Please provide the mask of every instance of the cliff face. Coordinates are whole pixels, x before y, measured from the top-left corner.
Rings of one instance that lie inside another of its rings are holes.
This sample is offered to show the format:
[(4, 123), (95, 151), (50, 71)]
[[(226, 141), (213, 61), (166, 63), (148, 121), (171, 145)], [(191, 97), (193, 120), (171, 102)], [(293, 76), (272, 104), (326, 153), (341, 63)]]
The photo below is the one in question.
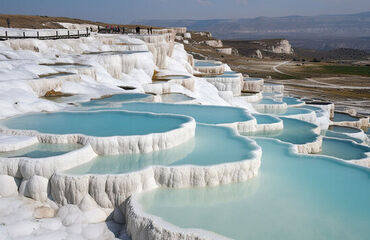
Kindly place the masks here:
[(270, 51), (274, 53), (281, 54), (293, 54), (294, 52), (294, 51), (291, 45), (288, 40), (284, 39), (279, 41), (278, 41), (274, 44), (270, 46), (268, 46), (267, 51)]
[(237, 49), (239, 53), (247, 57), (251, 57), (260, 58), (260, 59), (266, 56), (270, 56), (278, 54), (278, 55), (282, 54), (291, 55), (295, 52), (291, 45), (289, 41), (285, 39), (266, 39), (264, 40), (248, 40), (242, 41), (224, 40), (224, 43), (229, 46), (231, 46)]

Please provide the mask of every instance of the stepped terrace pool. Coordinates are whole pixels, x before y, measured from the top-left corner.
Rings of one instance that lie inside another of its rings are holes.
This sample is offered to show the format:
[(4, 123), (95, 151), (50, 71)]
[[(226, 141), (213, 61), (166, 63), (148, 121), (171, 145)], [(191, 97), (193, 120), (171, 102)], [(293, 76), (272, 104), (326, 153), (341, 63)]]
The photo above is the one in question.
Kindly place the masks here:
[(332, 138), (324, 137), (323, 139), (322, 150), (321, 154), (331, 156), (345, 160), (352, 160), (363, 159), (367, 157), (367, 153), (370, 153), (370, 149), (368, 146), (362, 145), (357, 144), (349, 140), (347, 140)]
[(112, 136), (142, 135), (146, 134), (164, 132), (179, 128), (183, 124), (189, 121), (190, 118), (183, 116), (157, 115), (146, 113), (134, 113), (126, 111), (95, 111), (93, 112), (62, 112), (48, 113), (28, 114), (3, 120), (0, 124), (10, 129), (25, 130), (34, 130), (41, 133), (52, 134), (83, 134), (89, 136), (103, 137)]
[(43, 158), (61, 155), (81, 148), (84, 146), (77, 144), (55, 144), (39, 143), (18, 150), (6, 152), (0, 152), (0, 157), (9, 158), (19, 157), (36, 158)]
[(215, 124), (219, 124), (239, 122), (248, 121), (255, 119), (250, 115), (242, 108), (217, 106), (205, 105), (181, 104), (154, 103), (128, 103), (121, 106), (120, 109), (132, 111), (146, 112), (159, 113), (164, 113), (184, 115), (193, 117), (198, 123)]
[[(288, 240), (299, 239), (335, 239), (340, 240), (349, 239), (360, 240), (367, 239), (370, 234), (369, 222), (370, 208), (368, 201), (370, 197), (370, 174), (369, 170), (351, 165), (328, 157), (308, 155), (298, 155), (291, 152), (288, 144), (280, 143), (272, 139), (262, 139), (256, 138), (257, 143), (262, 147), (263, 155), (259, 176), (246, 182), (215, 187), (176, 189), (169, 189), (163, 188), (135, 195), (144, 212), (157, 216), (170, 223), (183, 228), (194, 228), (212, 231), (230, 238), (242, 240), (247, 239), (263, 240), (270, 239), (284, 239)], [(175, 228), (161, 224), (171, 230)]]
[(318, 127), (313, 124), (300, 120), (283, 117), (280, 118), (283, 120), (284, 128), (283, 130), (267, 132), (261, 132), (247, 133), (242, 135), (251, 136), (268, 137), (278, 139), (284, 142), (295, 144), (305, 144), (310, 142), (314, 142), (318, 136), (318, 135), (312, 131)]
[(134, 172), (152, 166), (174, 166), (187, 165), (206, 166), (245, 160), (253, 157), (253, 151), (257, 150), (258, 146), (251, 140), (235, 135), (234, 131), (229, 128), (216, 126), (198, 124), (196, 130), (195, 138), (173, 148), (166, 150), (144, 154), (129, 154), (113, 156), (98, 156), (90, 162), (66, 171), (69, 174), (113, 174)]
[(100, 107), (106, 105), (110, 105), (127, 102), (138, 101), (152, 101), (153, 96), (148, 94), (136, 93), (127, 93), (123, 94), (118, 94), (100, 98), (98, 99), (93, 99), (87, 102), (84, 102), (80, 104), (83, 107)]

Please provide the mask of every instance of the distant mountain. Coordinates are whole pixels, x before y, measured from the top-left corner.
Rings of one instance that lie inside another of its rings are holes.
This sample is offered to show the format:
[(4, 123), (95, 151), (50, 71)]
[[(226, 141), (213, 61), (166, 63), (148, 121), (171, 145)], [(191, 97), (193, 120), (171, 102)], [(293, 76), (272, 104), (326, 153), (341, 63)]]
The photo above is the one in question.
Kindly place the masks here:
[[(329, 40), (338, 39), (344, 39), (348, 43), (343, 44), (343, 41), (339, 41), (338, 47), (352, 47), (349, 39), (358, 38), (362, 38), (360, 49), (370, 49), (370, 12), (341, 15), (300, 16), (274, 17), (260, 17), (252, 19), (224, 19), (202, 20), (143, 20), (135, 21), (134, 24), (148, 24), (156, 26), (169, 27), (171, 26), (176, 27), (184, 26), (193, 31), (210, 31), (215, 37), (223, 39), (251, 39), (274, 38), (286, 38), (290, 40), (295, 39), (324, 39)], [(321, 44), (317, 43), (315, 47), (323, 46), (326, 48), (335, 48), (336, 44)]]

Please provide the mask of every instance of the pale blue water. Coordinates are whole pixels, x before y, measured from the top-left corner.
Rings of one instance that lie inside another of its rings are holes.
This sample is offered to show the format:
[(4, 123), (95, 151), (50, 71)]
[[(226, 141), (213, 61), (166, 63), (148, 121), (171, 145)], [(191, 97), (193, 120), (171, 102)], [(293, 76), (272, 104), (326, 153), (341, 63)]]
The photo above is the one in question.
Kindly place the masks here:
[(167, 103), (172, 103), (188, 101), (192, 100), (194, 99), (186, 95), (179, 93), (168, 93), (170, 94), (165, 94), (161, 95), (162, 101), (162, 102)]
[(257, 120), (257, 124), (270, 124), (280, 122), (281, 120), (275, 117), (270, 115), (256, 114), (252, 114), (253, 117)]
[(278, 115), (285, 116), (293, 115), (302, 114), (307, 114), (312, 112), (311, 110), (302, 108), (287, 108), (287, 110), (283, 113), (282, 113)]
[(139, 93), (126, 93), (124, 94), (119, 94), (113, 95), (109, 97), (91, 100), (91, 101), (81, 103), (80, 105), (83, 107), (98, 107), (106, 105), (120, 103), (136, 101), (151, 101), (152, 99), (152, 95)]
[(145, 113), (132, 113), (124, 111), (99, 111), (95, 112), (64, 112), (48, 113), (28, 114), (4, 120), (0, 122), (3, 125), (11, 129), (34, 130), (44, 133), (55, 134), (83, 134), (91, 136), (96, 136), (103, 137), (110, 136), (133, 135), (142, 135), (152, 133), (166, 132), (177, 128), (182, 124), (190, 120), (186, 117), (180, 116), (158, 115), (153, 115)]
[(288, 145), (268, 139), (257, 139), (257, 143), (263, 148), (262, 163), (259, 176), (246, 182), (215, 187), (176, 189), (160, 189), (137, 195), (145, 212), (156, 215), (171, 223), (184, 228), (200, 228), (215, 232), (234, 239), (273, 240), (279, 239), (290, 240), (326, 240), (330, 239), (341, 240), (364, 240), (370, 237), (370, 206), (368, 202), (370, 198), (370, 174), (369, 170), (357, 167), (325, 157), (293, 154), (288, 151)]
[(185, 143), (173, 148), (166, 150), (154, 152), (147, 154), (136, 154), (112, 156), (99, 156), (87, 163), (66, 171), (70, 174), (112, 174), (133, 172), (155, 165), (175, 166), (184, 165), (191, 165), (204, 166), (244, 160), (252, 157), (251, 151), (258, 148), (252, 141), (236, 135), (230, 128), (205, 125), (197, 125), (195, 138)]
[(285, 116), (301, 114), (307, 114), (311, 112), (313, 112), (309, 109), (301, 108), (289, 107), (286, 109), (262, 109), (257, 111), (260, 113), (269, 114), (273, 114), (281, 116)]
[(282, 100), (284, 102), (289, 106), (290, 105), (295, 105), (305, 103), (303, 102), (299, 99), (291, 97), (283, 97)]
[(231, 71), (225, 71), (223, 74), (219, 75), (212, 76), (208, 76), (205, 78), (240, 78), (240, 76), (237, 72)]
[(242, 135), (251, 136), (268, 137), (278, 139), (285, 142), (289, 143), (298, 144), (303, 144), (315, 141), (318, 135), (311, 131), (317, 127), (316, 125), (303, 121), (289, 118), (281, 117), (281, 120), (283, 120), (284, 128), (283, 130), (267, 132), (246, 133)]
[(275, 99), (269, 98), (264, 98), (260, 100), (257, 104), (270, 104), (268, 105), (277, 104), (283, 104), (283, 102), (274, 100)]
[(244, 78), (244, 81), (257, 81), (264, 80), (262, 78)]
[(321, 108), (313, 106), (305, 105), (304, 106), (300, 106), (300, 108), (302, 108), (314, 111), (315, 112), (317, 117), (320, 117), (324, 115), (324, 110)]
[(155, 103), (128, 103), (122, 105), (121, 109), (133, 111), (149, 112), (158, 113), (167, 113), (185, 115), (193, 117), (198, 123), (214, 124), (231, 123), (236, 122), (247, 121), (253, 119), (253, 117), (245, 113), (244, 109), (232, 107), (212, 106), (199, 105), (187, 104), (177, 104)]
[(331, 125), (333, 126), (329, 126), (329, 130), (342, 133), (358, 133), (362, 132), (362, 130), (355, 128), (340, 126), (335, 126)]
[(31, 146), (14, 151), (6, 152), (0, 152), (0, 157), (5, 157), (9, 158), (16, 157), (40, 158), (42, 158), (56, 156), (61, 155), (81, 148), (84, 146), (77, 144), (54, 144), (38, 143), (40, 144), (35, 144)]
[(352, 141), (339, 139), (331, 138), (324, 137), (323, 140), (322, 150), (321, 154), (336, 157), (345, 160), (352, 160), (365, 158), (367, 152), (370, 152), (370, 148), (367, 146), (356, 144), (352, 142)]
[(358, 143), (362, 143), (362, 140), (355, 138), (349, 136), (345, 134), (337, 132), (335, 132), (328, 130), (330, 131), (323, 131), (322, 134), (324, 136), (337, 138), (344, 139), (352, 140)]
[(221, 64), (216, 62), (210, 61), (195, 61), (195, 67), (207, 67), (220, 66)]
[(335, 122), (348, 121), (358, 121), (359, 119), (360, 118), (353, 117), (347, 114), (335, 112), (333, 121)]

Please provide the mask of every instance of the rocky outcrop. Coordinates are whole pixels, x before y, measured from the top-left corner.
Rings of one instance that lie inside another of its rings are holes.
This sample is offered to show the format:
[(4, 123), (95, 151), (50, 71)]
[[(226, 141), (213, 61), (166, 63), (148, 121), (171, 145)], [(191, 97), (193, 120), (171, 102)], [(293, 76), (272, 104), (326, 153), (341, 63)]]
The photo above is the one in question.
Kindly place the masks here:
[(269, 51), (278, 54), (288, 54), (290, 55), (294, 53), (294, 51), (288, 40), (284, 39), (283, 39), (274, 43), (273, 45), (269, 46), (268, 45), (267, 51)]

